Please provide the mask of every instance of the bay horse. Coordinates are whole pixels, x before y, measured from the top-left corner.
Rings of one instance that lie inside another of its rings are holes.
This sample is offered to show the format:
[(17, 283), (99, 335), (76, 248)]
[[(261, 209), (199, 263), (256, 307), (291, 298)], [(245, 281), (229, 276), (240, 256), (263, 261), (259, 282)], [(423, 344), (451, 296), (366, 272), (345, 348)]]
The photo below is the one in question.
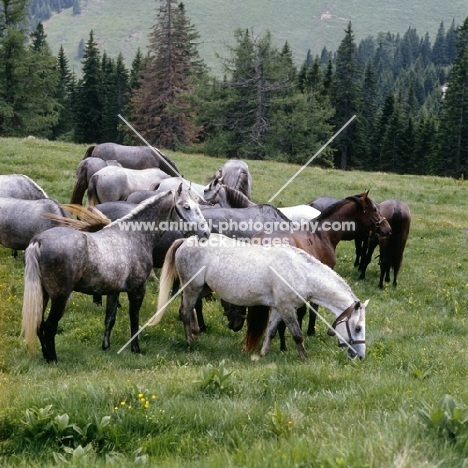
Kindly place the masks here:
[(225, 185), (237, 190), (243, 194), (249, 199), (251, 198), (252, 177), (249, 170), (248, 166), (244, 161), (235, 159), (230, 159), (210, 178), (208, 180), (208, 186), (206, 187), (204, 197), (209, 199), (220, 185)]
[[(198, 206), (187, 191), (180, 186), (178, 190), (165, 192), (151, 198), (139, 205), (126, 216), (108, 225), (98, 232), (81, 232), (68, 227), (55, 227), (34, 237), (25, 253), (25, 264), (22, 333), (29, 351), (34, 354), (36, 347), (36, 335), (40, 339), (43, 357), (49, 362), (56, 361), (55, 337), (59, 321), (63, 315), (72, 290), (88, 294), (108, 295), (105, 324), (106, 329), (103, 347), (109, 344), (108, 339), (114, 323), (118, 294), (124, 291), (128, 294), (131, 336), (133, 337), (131, 348), (133, 352), (139, 352), (138, 336), (135, 336), (139, 328), (139, 311), (146, 292), (146, 280), (153, 269), (152, 250), (163, 234), (161, 223), (170, 220), (183, 220), (183, 230), (188, 233), (195, 233), (200, 237), (208, 237), (209, 230)], [(44, 314), (49, 298), (53, 304), (45, 321)], [(151, 223), (147, 230), (141, 228), (141, 223)]]
[[(363, 245), (367, 243), (368, 236), (368, 232), (360, 226), (358, 226), (357, 230), (353, 232), (348, 232), (342, 240), (354, 240), (355, 246), (355, 257), (354, 266), (358, 267), (360, 263), (362, 257), (365, 253), (366, 249), (365, 245)], [(338, 202), (343, 199), (329, 196), (322, 196), (314, 199), (307, 204), (321, 211)]]
[[(271, 310), (271, 316), (260, 355), (265, 356), (269, 351), (279, 318), (285, 322), (293, 337), (301, 358), (308, 357), (303, 342), (303, 337), (295, 311), (306, 301), (317, 303), (330, 310), (336, 319), (332, 327), (336, 330), (340, 346), (348, 346), (348, 357), (365, 358), (365, 311), (368, 301), (361, 303), (349, 286), (336, 272), (302, 250), (290, 247), (265, 248), (257, 245), (237, 241), (221, 235), (212, 234), (206, 242), (199, 242), (194, 237), (174, 242), (167, 254), (161, 274), (158, 301), (158, 311), (150, 324), (155, 325), (160, 321), (164, 313), (173, 280), (178, 277), (184, 288), (180, 313), (184, 326), (186, 339), (189, 344), (198, 338), (199, 328), (193, 312), (194, 305), (204, 289), (212, 290), (229, 303), (244, 306), (268, 306)], [(245, 351), (253, 353), (267, 325), (268, 315), (257, 318), (263, 321), (263, 327), (256, 327), (257, 337), (246, 340)]]
[(380, 253), (380, 273), (379, 288), (383, 290), (383, 281), (390, 282), (390, 271), (393, 270), (393, 286), (397, 287), (397, 278), (402, 262), (404, 251), (409, 234), (411, 222), (411, 215), (409, 207), (405, 202), (393, 199), (384, 201), (378, 205), (382, 215), (385, 216), (391, 226), (392, 232), (390, 236), (382, 237), (379, 233), (375, 233), (368, 238), (367, 251), (360, 262), (361, 279), (365, 278), (366, 269), (372, 258), (373, 253), (377, 245), (379, 245)]
[[(161, 182), (163, 179), (172, 178), (168, 174), (158, 168), (154, 168), (138, 170), (115, 166), (106, 166), (95, 173), (90, 179), (88, 187), (88, 205), (93, 206), (97, 204), (112, 201), (124, 200), (134, 191), (147, 189), (154, 184)], [(180, 183), (172, 188), (176, 190)]]
[(5, 175), (0, 175), (0, 197), (21, 199), (26, 200), (44, 199), (48, 197), (46, 193), (39, 185), (26, 175), (18, 174), (7, 174)]

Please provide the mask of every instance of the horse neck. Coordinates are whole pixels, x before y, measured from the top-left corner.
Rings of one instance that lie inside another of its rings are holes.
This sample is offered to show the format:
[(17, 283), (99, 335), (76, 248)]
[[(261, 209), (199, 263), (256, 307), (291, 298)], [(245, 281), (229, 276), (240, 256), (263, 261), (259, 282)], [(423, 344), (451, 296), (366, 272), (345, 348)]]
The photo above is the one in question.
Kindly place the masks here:
[[(334, 211), (327, 214), (325, 211), (325, 216), (320, 215), (318, 219), (319, 225), (326, 221), (331, 223), (336, 222), (340, 223), (353, 221), (355, 224), (355, 232), (357, 229), (357, 224), (359, 224), (357, 207), (355, 202), (351, 200), (348, 200), (342, 204)], [(322, 229), (318, 232), (321, 238), (329, 242), (335, 251), (337, 245), (349, 231), (344, 230), (341, 223), (340, 229), (330, 229), (326, 230)]]
[[(130, 235), (134, 235), (141, 238), (146, 237), (152, 242), (157, 241), (164, 232), (157, 229), (159, 223), (163, 221), (170, 221), (172, 211), (174, 204), (173, 196), (171, 192), (167, 192), (157, 196), (146, 200), (141, 203), (127, 215), (122, 218), (115, 221), (109, 225), (104, 229), (113, 229), (122, 231)], [(122, 226), (129, 226), (128, 231), (122, 228)]]
[(336, 273), (328, 267), (323, 268), (319, 264), (312, 268), (307, 268), (308, 284), (313, 284), (313, 291), (310, 291), (311, 296), (310, 301), (324, 307), (331, 311), (337, 318), (344, 310), (357, 300), (357, 298), (343, 279)]

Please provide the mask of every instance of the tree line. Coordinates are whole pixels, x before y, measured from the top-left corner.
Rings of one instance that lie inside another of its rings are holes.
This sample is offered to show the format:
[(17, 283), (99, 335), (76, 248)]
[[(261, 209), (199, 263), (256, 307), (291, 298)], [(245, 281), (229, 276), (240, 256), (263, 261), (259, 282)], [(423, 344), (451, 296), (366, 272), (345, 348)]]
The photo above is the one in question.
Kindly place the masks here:
[(222, 76), (212, 75), (197, 52), (199, 35), (187, 15), (183, 4), (173, 0), (157, 0), (160, 5), (150, 36), (147, 54), (137, 51), (130, 68), (126, 67), (122, 54), (113, 59), (99, 49), (92, 30), (83, 52), (81, 78), (72, 74), (62, 47), (56, 57), (51, 53), (41, 22), (29, 33), (27, 23), (27, 0), (1, 0), (0, 23), (0, 136), (33, 135), (82, 143), (114, 142), (128, 144), (142, 144), (119, 118), (120, 113), (150, 143), (161, 148), (203, 152), (212, 156), (281, 161), (303, 164), (329, 141), (333, 140), (315, 161), (325, 167), (462, 177), (468, 169), (468, 18), (459, 27), (453, 22), (447, 29), (442, 21), (433, 44), (428, 33), (421, 37), (412, 27), (403, 34), (381, 33), (356, 43), (351, 22), (346, 27), (342, 41), (335, 52), (324, 48), (316, 57), (309, 51), (300, 66), (296, 65), (288, 42), (277, 48), (269, 31), (258, 34), (248, 29), (235, 31), (233, 44), (221, 58)]

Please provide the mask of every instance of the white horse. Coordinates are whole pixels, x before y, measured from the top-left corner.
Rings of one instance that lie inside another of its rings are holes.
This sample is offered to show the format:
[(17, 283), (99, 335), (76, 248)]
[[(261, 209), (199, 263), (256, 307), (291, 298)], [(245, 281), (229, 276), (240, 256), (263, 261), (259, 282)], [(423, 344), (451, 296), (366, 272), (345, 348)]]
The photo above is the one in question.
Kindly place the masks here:
[[(183, 293), (181, 315), (185, 329), (186, 338), (189, 343), (198, 337), (199, 329), (193, 311), (198, 297), (208, 289), (215, 292), (227, 302), (241, 306), (267, 306), (271, 308), (271, 318), (260, 355), (265, 356), (268, 352), (280, 319), (284, 320), (296, 343), (301, 358), (307, 357), (303, 342), (303, 337), (295, 311), (307, 301), (320, 305), (330, 310), (336, 317), (333, 327), (337, 334), (340, 346), (348, 346), (348, 357), (365, 358), (365, 311), (368, 301), (361, 303), (344, 280), (333, 270), (305, 252), (296, 248), (281, 246), (267, 248), (257, 245), (239, 242), (218, 234), (212, 234), (206, 242), (198, 242), (194, 237), (174, 242), (167, 254), (161, 274), (157, 313), (150, 324), (157, 324), (164, 313), (173, 280), (179, 277)], [(261, 329), (256, 324), (257, 344), (266, 325)], [(254, 351), (250, 344), (246, 351)]]
[[(93, 206), (97, 204), (112, 201), (126, 200), (130, 193), (139, 190), (145, 190), (150, 188), (154, 184), (171, 177), (159, 168), (155, 168), (136, 170), (112, 165), (108, 165), (99, 170), (90, 178), (88, 186), (88, 205)], [(176, 190), (178, 186), (172, 188)]]

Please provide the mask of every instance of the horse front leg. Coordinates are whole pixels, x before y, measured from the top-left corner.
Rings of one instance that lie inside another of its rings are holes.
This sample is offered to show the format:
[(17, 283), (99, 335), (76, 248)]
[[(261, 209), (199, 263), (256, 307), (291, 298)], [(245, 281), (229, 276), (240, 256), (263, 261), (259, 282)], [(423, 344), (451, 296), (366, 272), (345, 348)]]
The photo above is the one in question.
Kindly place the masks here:
[(104, 336), (102, 342), (102, 349), (107, 350), (110, 346), (110, 336), (116, 320), (117, 307), (119, 294), (113, 294), (107, 296), (106, 303), (106, 312), (104, 324), (105, 326), (105, 331)]
[[(43, 356), (47, 362), (57, 362), (55, 343), (55, 338), (57, 331), (59, 321), (63, 316), (69, 295), (62, 296), (52, 299), (50, 311), (46, 321), (43, 321), (40, 326), (38, 333), (41, 345)], [(46, 297), (44, 297), (44, 308), (46, 307), (47, 301)]]
[[(291, 335), (295, 342), (298, 349), (299, 354), (300, 358), (305, 359), (308, 357), (307, 353), (304, 347), (304, 340), (303, 336), (297, 317), (295, 309), (288, 306), (281, 309), (281, 314), (277, 311), (271, 316), (274, 316), (274, 321), (278, 324), (278, 319), (280, 315), (289, 330)], [(266, 344), (268, 344), (267, 339), (272, 333), (277, 331), (274, 328), (275, 324), (271, 322), (271, 331), (270, 328), (270, 322), (269, 324), (267, 334), (262, 351), (263, 352)], [(268, 348), (264, 350), (268, 353)]]
[(128, 293), (129, 303), (130, 328), (132, 340), (131, 345), (131, 351), (134, 353), (140, 353), (139, 341), (138, 337), (139, 327), (139, 312), (145, 295), (146, 289), (146, 281), (136, 290)]

